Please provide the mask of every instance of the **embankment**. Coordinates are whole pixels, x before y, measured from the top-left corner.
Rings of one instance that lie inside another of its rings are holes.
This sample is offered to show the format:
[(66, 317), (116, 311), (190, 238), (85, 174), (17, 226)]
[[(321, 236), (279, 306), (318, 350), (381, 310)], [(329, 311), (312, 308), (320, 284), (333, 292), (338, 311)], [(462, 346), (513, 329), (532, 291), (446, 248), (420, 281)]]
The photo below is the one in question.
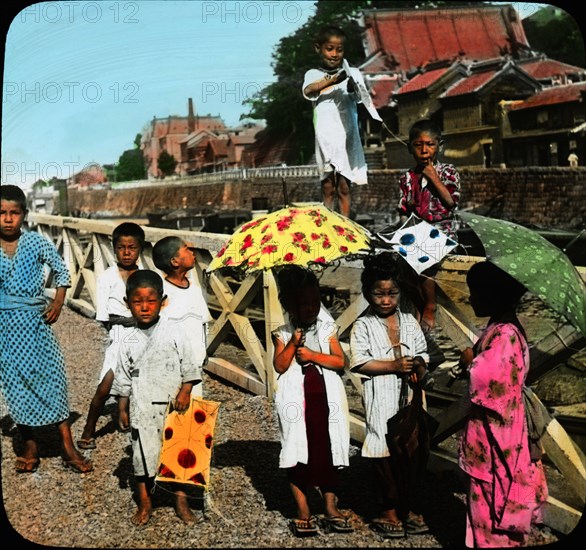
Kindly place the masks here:
[[(574, 230), (586, 227), (586, 167), (573, 168), (561, 167), (529, 167), (508, 169), (461, 169), (461, 209), (475, 208), (480, 213), (524, 224), (548, 228)], [(68, 193), (69, 214), (96, 217), (145, 217), (148, 212), (182, 207), (184, 197), (189, 207), (209, 205), (218, 207), (252, 209), (252, 198), (267, 198), (270, 209), (283, 205), (283, 188), (281, 180), (262, 179), (236, 182), (208, 183), (165, 183), (121, 190), (92, 190), (70, 189)], [(357, 213), (374, 214), (394, 218), (398, 201), (398, 181), (401, 170), (371, 170), (369, 174), (369, 183), (364, 186), (355, 186), (353, 190), (353, 207)], [(313, 178), (291, 177), (286, 180), (289, 202), (320, 201), (320, 184)]]

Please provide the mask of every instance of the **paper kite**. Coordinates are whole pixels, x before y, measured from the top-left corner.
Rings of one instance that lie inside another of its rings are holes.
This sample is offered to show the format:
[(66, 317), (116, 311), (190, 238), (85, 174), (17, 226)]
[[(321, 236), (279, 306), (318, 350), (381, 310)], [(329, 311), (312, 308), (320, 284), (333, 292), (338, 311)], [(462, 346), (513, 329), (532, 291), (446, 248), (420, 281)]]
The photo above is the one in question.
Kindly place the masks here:
[(393, 248), (419, 275), (426, 269), (439, 262), (452, 250), (456, 247), (458, 243), (427, 222), (412, 215), (390, 238), (378, 234), (383, 240), (391, 244)]
[(173, 411), (170, 403), (165, 421), (163, 435), (163, 441), (155, 483), (166, 482), (179, 483), (198, 486), (208, 491), (209, 486), (211, 458), (214, 435), (214, 430), (220, 403), (192, 398), (189, 408), (183, 412)]

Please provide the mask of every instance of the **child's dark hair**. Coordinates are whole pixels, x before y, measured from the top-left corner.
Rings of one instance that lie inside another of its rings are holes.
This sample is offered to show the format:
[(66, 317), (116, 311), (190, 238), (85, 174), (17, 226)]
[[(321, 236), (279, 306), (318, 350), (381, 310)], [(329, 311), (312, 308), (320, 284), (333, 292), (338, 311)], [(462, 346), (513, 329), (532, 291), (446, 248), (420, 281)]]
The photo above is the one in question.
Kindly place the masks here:
[(180, 248), (183, 246), (184, 242), (181, 238), (174, 236), (169, 236), (161, 239), (155, 243), (152, 253), (154, 265), (168, 275), (172, 268), (171, 263), (171, 259), (176, 256)]
[(27, 205), (26, 196), (23, 190), (19, 187), (15, 185), (6, 184), (0, 185), (0, 199), (7, 201), (16, 202), (20, 206), (23, 211), (27, 212)]
[(132, 222), (125, 222), (120, 224), (113, 230), (112, 237), (112, 241), (114, 248), (117, 244), (118, 240), (122, 237), (132, 237), (136, 238), (142, 250), (144, 246), (145, 238), (145, 234), (143, 229), (139, 225)]
[(281, 268), (277, 274), (277, 278), (279, 290), (279, 300), (285, 310), (290, 311), (297, 297), (300, 290), (309, 287), (315, 287), (319, 288), (319, 282), (314, 272), (299, 266), (292, 265)]
[(494, 264), (488, 261), (475, 263), (469, 270), (466, 279), (468, 285), (471, 290), (473, 289), (478, 293), (495, 304), (506, 306), (516, 306), (520, 299), (527, 291), (526, 287), (510, 275)]
[(163, 281), (160, 275), (154, 271), (144, 269), (146, 270), (139, 270), (131, 274), (128, 278), (126, 284), (126, 295), (128, 299), (134, 291), (139, 288), (151, 288), (155, 290), (162, 299), (164, 294), (163, 287)]
[(390, 252), (382, 252), (377, 254), (367, 256), (364, 260), (364, 269), (361, 275), (362, 294), (366, 297), (369, 293), (373, 286), (377, 281), (386, 280), (393, 280), (400, 289), (403, 285), (403, 271), (397, 258)]
[(427, 133), (437, 138), (438, 142), (442, 143), (441, 128), (435, 122), (430, 119), (424, 119), (416, 122), (411, 126), (409, 133), (409, 143), (416, 139), (423, 133)]
[(326, 42), (333, 37), (338, 37), (346, 40), (346, 35), (344, 31), (340, 28), (336, 26), (330, 25), (322, 28), (318, 31), (315, 37), (315, 43), (320, 46)]

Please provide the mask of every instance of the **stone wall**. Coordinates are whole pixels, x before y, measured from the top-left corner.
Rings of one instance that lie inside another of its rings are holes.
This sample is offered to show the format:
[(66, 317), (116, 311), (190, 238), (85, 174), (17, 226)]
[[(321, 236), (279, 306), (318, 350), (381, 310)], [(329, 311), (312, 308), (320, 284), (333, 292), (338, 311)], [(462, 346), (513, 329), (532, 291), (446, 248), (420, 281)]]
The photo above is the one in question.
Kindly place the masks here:
[[(548, 167), (531, 167), (510, 169), (464, 169), (460, 170), (462, 187), (461, 208), (477, 208), (480, 213), (525, 224), (536, 224), (543, 227), (565, 229), (580, 229), (586, 226), (586, 168)], [(207, 205), (234, 208), (252, 209), (252, 198), (266, 198), (270, 209), (283, 206), (283, 186), (280, 180), (247, 180), (242, 182), (188, 185), (163, 184), (159, 186), (120, 190), (68, 190), (68, 203), (71, 214), (91, 215), (91, 217), (146, 217), (147, 212), (180, 208), (185, 196), (189, 207)], [(394, 219), (398, 197), (398, 179), (403, 170), (371, 170), (369, 174), (369, 185), (356, 186), (353, 191), (353, 208), (359, 213), (386, 215)], [(301, 178), (287, 179), (288, 202), (320, 201), (320, 187), (318, 182)]]

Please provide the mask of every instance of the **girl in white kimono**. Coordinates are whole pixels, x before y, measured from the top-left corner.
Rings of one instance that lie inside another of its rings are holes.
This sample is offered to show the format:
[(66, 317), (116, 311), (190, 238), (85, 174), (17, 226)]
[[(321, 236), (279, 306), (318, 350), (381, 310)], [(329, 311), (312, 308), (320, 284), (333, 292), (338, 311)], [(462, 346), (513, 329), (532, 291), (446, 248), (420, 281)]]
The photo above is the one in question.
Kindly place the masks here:
[(311, 487), (318, 487), (324, 499), (325, 513), (318, 521), (325, 531), (349, 532), (353, 530), (348, 518), (338, 510), (335, 491), (339, 483), (339, 469), (349, 465), (349, 414), (347, 400), (341, 375), (347, 362), (337, 336), (337, 325), (319, 312), (321, 307), (319, 284), (313, 272), (296, 266), (288, 266), (279, 273), (280, 300), (289, 317), (289, 322), (272, 332), (275, 349), (273, 363), (278, 376), (275, 400), (281, 435), (281, 449), (279, 467), (286, 469), (290, 486), (297, 508), (297, 516), (289, 522), (293, 533), (300, 536), (317, 534), (318, 518), (310, 513), (306, 492)]
[[(190, 406), (192, 387), (201, 381), (201, 365), (180, 325), (159, 315), (165, 297), (163, 293), (163, 281), (158, 274), (150, 270), (138, 270), (127, 279), (126, 301), (137, 323), (136, 329), (128, 327), (120, 344), (120, 350), (113, 386), (121, 399), (130, 400), (130, 421), (132, 437), (133, 466), (137, 484), (138, 507), (131, 520), (136, 526), (148, 523), (152, 512), (151, 492), (162, 445), (165, 415), (169, 400), (173, 399), (174, 410), (184, 411)], [(195, 515), (190, 508), (185, 491), (177, 489), (175, 509), (178, 516), (187, 524), (203, 519)]]

